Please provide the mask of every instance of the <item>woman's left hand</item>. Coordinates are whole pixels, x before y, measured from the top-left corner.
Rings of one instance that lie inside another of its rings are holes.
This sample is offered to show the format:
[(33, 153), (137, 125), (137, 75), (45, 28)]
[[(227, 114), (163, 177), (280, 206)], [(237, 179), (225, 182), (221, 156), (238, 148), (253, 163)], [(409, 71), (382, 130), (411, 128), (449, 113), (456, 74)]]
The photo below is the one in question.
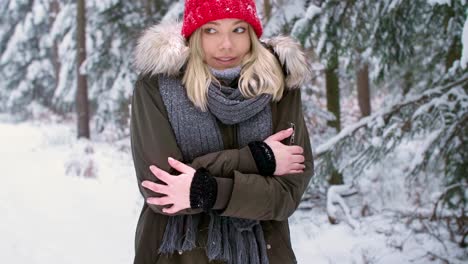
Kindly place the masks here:
[(151, 197), (147, 198), (146, 203), (161, 206), (173, 204), (170, 208), (165, 208), (161, 211), (168, 214), (174, 214), (185, 209), (190, 208), (190, 187), (196, 170), (187, 165), (172, 158), (168, 158), (168, 162), (170, 166), (181, 173), (180, 175), (172, 175), (163, 170), (153, 165), (150, 168), (151, 172), (160, 180), (168, 185), (158, 184), (151, 181), (143, 181), (142, 186), (154, 192), (166, 195), (162, 197)]

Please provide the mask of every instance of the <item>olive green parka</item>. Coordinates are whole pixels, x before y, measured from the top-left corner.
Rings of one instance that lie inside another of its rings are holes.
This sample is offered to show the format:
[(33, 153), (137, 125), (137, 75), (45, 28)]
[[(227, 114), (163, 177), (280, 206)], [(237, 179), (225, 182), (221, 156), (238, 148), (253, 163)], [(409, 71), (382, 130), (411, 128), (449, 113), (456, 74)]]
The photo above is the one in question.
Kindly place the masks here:
[[(295, 144), (303, 147), (306, 167), (304, 173), (280, 176), (259, 176), (256, 165), (248, 146), (240, 148), (237, 144), (236, 126), (218, 123), (223, 139), (225, 150), (196, 157), (189, 165), (196, 169), (202, 167), (208, 169), (218, 182), (218, 191), (217, 204), (221, 202), (227, 206), (218, 212), (223, 216), (260, 220), (264, 233), (270, 264), (282, 264), (297, 263), (291, 245), (288, 219), (297, 208), (313, 174), (313, 158), (308, 134), (302, 110), (300, 86), (310, 75), (304, 55), (294, 41), (283, 36), (264, 41), (271, 46), (288, 73), (285, 91), (280, 101), (271, 103), (273, 128), (274, 133), (289, 127), (290, 122), (295, 124)], [(168, 119), (167, 111), (159, 92), (158, 74), (181, 76), (181, 70), (188, 58), (188, 48), (180, 32), (180, 24), (160, 24), (148, 29), (140, 38), (136, 52), (136, 65), (142, 72), (135, 86), (132, 99), (131, 120), (131, 145), (138, 186), (144, 198), (158, 195), (140, 186), (143, 180), (157, 181), (156, 177), (149, 171), (149, 166), (153, 164), (164, 170), (174, 173), (167, 162), (168, 156), (182, 161), (182, 155)], [(135, 241), (135, 264), (183, 264), (187, 263), (204, 264), (208, 262), (204, 247), (207, 240), (209, 217), (203, 213), (198, 230), (198, 248), (188, 252), (175, 252), (171, 256), (158, 254), (169, 215), (162, 212), (162, 207), (144, 203), (137, 226)], [(190, 214), (201, 213), (200, 209), (187, 209), (176, 214)]]

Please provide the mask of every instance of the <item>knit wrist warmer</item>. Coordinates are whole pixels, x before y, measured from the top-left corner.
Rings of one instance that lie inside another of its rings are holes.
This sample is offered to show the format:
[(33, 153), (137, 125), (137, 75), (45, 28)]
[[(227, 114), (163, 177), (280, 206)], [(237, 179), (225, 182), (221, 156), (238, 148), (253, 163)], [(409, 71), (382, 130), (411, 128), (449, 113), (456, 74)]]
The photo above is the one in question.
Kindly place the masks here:
[(207, 212), (211, 210), (215, 204), (216, 201), (218, 188), (216, 179), (204, 168), (200, 168), (195, 172), (190, 188), (190, 205), (192, 209), (200, 208)]
[(271, 148), (265, 142), (259, 141), (253, 141), (248, 144), (249, 147), (255, 161), (260, 174), (264, 176), (272, 176), (276, 169), (276, 162), (274, 154)]

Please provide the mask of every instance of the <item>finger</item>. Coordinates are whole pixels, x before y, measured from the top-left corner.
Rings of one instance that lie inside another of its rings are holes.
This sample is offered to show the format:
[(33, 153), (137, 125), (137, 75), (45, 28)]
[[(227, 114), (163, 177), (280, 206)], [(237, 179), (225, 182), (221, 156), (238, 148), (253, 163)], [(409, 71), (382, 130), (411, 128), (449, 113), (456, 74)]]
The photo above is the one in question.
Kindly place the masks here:
[(169, 208), (164, 208), (162, 211), (167, 214), (174, 214), (180, 211), (180, 209), (179, 209), (175, 206), (173, 206)]
[(289, 149), (292, 154), (303, 154), (304, 151), (302, 147), (295, 145), (294, 146), (290, 146)]
[(142, 184), (142, 186), (156, 193), (164, 194), (168, 194), (168, 190), (169, 192), (167, 185), (158, 184), (150, 181), (143, 181)]
[(269, 137), (268, 138), (268, 139), (276, 141), (281, 141), (291, 136), (293, 132), (293, 129), (291, 128), (284, 130), (278, 132), (274, 134)]
[(291, 159), (293, 161), (291, 162), (298, 163), (304, 163), (305, 159), (303, 155), (293, 155)]
[(289, 174), (300, 174), (304, 172), (303, 170), (291, 170)]
[(189, 174), (194, 173), (195, 171), (193, 168), (181, 162), (170, 157), (169, 156), (168, 161), (170, 166), (176, 170), (182, 173)]
[(150, 168), (151, 172), (159, 179), (166, 183), (166, 184), (170, 184), (168, 183), (171, 182), (172, 178), (172, 175), (171, 175), (165, 171), (160, 169), (154, 165), (151, 165)]
[(165, 197), (150, 197), (146, 199), (146, 201), (148, 204), (159, 205), (167, 205), (172, 204), (172, 203), (171, 199), (167, 196), (163, 196)]
[(297, 163), (295, 163), (291, 165), (290, 170), (303, 170), (305, 169), (305, 165)]

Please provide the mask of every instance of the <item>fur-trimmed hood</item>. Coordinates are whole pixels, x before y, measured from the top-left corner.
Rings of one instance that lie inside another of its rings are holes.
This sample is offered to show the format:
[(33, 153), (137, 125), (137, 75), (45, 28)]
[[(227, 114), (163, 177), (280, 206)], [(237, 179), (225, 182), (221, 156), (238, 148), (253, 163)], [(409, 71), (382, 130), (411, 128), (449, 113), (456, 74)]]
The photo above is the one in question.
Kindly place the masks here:
[[(189, 48), (185, 39), (181, 34), (181, 23), (171, 23), (165, 22), (151, 27), (145, 31), (138, 41), (135, 53), (135, 66), (141, 73), (154, 75), (157, 74), (177, 75), (186, 63), (189, 56)], [(272, 48), (287, 73), (286, 80), (286, 87), (291, 88), (300, 87), (310, 79), (311, 73), (306, 58), (299, 44), (290, 37), (279, 36), (269, 39), (260, 40)]]

